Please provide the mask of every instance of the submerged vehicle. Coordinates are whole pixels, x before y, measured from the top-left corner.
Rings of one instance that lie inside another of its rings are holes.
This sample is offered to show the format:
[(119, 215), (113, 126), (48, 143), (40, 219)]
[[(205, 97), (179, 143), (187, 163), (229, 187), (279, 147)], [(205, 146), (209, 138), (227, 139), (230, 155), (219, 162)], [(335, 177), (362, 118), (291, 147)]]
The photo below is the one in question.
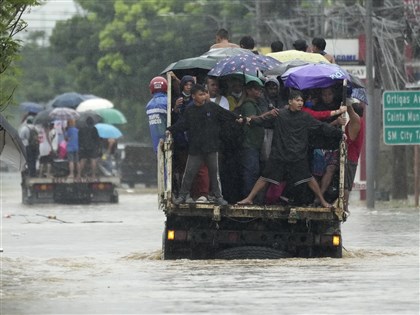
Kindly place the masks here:
[[(340, 142), (340, 159), (339, 174), (337, 180), (333, 181), (333, 189), (337, 195), (332, 208), (318, 207), (311, 205), (289, 203), (244, 205), (230, 204), (223, 206), (211, 202), (203, 203), (184, 203), (177, 205), (173, 203), (174, 195), (172, 184), (174, 174), (172, 165), (174, 145), (172, 137), (168, 137), (161, 141), (158, 151), (158, 193), (160, 209), (164, 212), (166, 219), (163, 235), (162, 258), (166, 260), (177, 259), (271, 259), (287, 257), (329, 257), (342, 258), (343, 242), (341, 232), (341, 225), (346, 219), (346, 214), (344, 210), (344, 169), (346, 153), (344, 140)], [(168, 110), (168, 122), (170, 122), (170, 110)]]
[(49, 177), (30, 177), (26, 172), (22, 172), (22, 203), (27, 204), (56, 203), (84, 204), (93, 203), (118, 203), (119, 199), (117, 189), (120, 185), (120, 178), (117, 176), (104, 176), (102, 173), (98, 178), (94, 179), (83, 177), (78, 180), (72, 178), (68, 178), (68, 163), (64, 160), (54, 161), (52, 166), (53, 172), (53, 176)]

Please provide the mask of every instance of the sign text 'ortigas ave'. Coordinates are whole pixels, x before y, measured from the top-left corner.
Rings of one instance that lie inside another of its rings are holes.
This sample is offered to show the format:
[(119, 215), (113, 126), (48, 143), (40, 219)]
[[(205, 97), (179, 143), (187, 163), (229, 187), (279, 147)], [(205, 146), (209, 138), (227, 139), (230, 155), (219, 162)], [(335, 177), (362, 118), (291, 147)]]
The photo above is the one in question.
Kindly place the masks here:
[(420, 144), (420, 91), (385, 91), (383, 95), (383, 117), (384, 139), (385, 144), (392, 145), (405, 145)]

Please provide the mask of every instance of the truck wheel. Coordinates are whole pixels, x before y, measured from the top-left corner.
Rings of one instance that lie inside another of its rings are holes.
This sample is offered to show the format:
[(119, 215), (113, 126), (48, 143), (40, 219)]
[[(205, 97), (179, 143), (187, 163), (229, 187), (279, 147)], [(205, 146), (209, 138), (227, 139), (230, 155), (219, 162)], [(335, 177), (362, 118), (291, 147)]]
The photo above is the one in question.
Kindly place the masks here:
[(292, 256), (289, 253), (266, 247), (252, 246), (244, 246), (240, 247), (236, 247), (223, 250), (217, 253), (215, 257), (217, 259), (272, 259), (287, 258)]

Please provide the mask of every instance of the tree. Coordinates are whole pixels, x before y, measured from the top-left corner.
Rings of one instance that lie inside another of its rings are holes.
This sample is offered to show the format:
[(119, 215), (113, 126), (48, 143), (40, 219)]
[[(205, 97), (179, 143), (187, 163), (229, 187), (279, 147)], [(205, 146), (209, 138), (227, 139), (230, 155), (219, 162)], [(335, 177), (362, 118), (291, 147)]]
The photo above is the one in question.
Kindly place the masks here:
[(2, 108), (11, 102), (14, 90), (15, 90), (18, 83), (16, 78), (18, 74), (18, 70), (13, 67), (13, 62), (17, 59), (21, 43), (19, 40), (15, 39), (15, 35), (27, 27), (27, 23), (21, 19), (23, 13), (28, 7), (38, 5), (40, 3), (36, 0), (0, 0), (0, 83), (1, 88), (0, 99), (0, 108)]

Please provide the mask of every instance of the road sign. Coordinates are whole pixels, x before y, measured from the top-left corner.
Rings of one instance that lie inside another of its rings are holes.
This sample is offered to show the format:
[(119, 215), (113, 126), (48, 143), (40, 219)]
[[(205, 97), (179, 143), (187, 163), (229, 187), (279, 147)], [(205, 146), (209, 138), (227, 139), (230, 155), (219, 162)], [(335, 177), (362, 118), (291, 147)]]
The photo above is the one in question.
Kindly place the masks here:
[(383, 94), (383, 119), (384, 141), (386, 145), (409, 145), (420, 144), (420, 91), (385, 91)]

